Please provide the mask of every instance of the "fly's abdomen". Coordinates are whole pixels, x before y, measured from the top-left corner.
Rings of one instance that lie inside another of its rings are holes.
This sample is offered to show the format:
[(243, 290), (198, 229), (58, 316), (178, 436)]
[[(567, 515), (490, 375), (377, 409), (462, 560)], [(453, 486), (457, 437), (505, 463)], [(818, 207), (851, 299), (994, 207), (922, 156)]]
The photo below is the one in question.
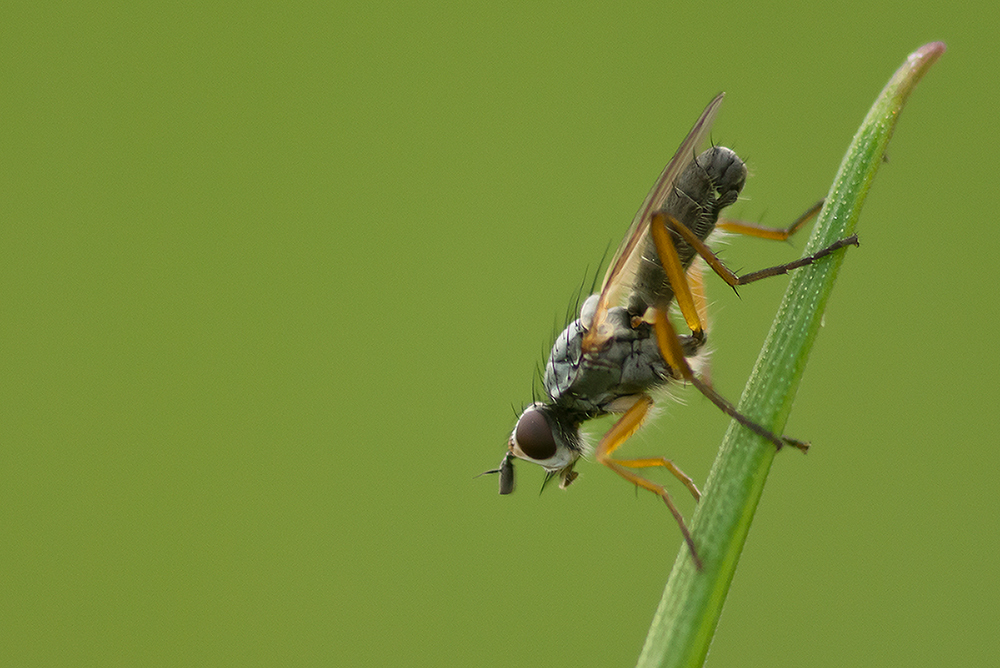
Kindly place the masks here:
[[(721, 146), (707, 149), (679, 176), (663, 209), (691, 229), (699, 239), (705, 240), (713, 230), (722, 209), (736, 202), (746, 180), (747, 170), (742, 160), (730, 149)], [(675, 234), (675, 242), (682, 262), (686, 265), (693, 259), (694, 251)]]
[[(736, 201), (745, 183), (747, 171), (743, 161), (730, 149), (721, 146), (710, 148), (698, 156), (678, 177), (662, 210), (690, 229), (701, 240), (707, 239), (714, 229), (721, 211)], [(647, 238), (629, 305), (629, 313), (640, 315), (651, 305), (666, 306), (673, 298), (674, 294), (651, 238)], [(682, 265), (688, 267), (696, 253), (677, 233), (670, 231)]]

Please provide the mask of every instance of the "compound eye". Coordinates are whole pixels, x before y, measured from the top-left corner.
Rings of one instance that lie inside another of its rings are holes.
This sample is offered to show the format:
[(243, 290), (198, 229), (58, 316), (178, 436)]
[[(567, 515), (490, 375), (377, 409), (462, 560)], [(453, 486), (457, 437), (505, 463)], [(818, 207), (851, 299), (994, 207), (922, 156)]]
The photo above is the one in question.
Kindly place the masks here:
[(556, 454), (556, 445), (552, 430), (542, 411), (530, 408), (523, 413), (516, 426), (514, 435), (517, 445), (526, 456), (537, 461), (548, 459)]

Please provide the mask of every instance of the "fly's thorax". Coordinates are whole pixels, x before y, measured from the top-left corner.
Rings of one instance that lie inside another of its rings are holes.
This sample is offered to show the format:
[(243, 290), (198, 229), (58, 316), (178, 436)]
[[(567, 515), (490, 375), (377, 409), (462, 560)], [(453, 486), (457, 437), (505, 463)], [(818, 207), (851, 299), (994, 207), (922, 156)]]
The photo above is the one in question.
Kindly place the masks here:
[(588, 330), (583, 325), (588, 319), (586, 303), (580, 318), (572, 323), (557, 337), (545, 367), (543, 384), (550, 403), (579, 422), (608, 413), (619, 412), (616, 408), (624, 397), (641, 394), (661, 383), (669, 381), (673, 375), (660, 353), (652, 327), (640, 319), (633, 319), (624, 307), (615, 307), (607, 310), (602, 326), (607, 329), (608, 337), (597, 349), (583, 353), (583, 342)]
[[(593, 322), (596, 299), (592, 297), (584, 302), (580, 318), (570, 323), (556, 338), (547, 361), (543, 378), (543, 384), (547, 394), (554, 402), (566, 402), (568, 395), (579, 396), (584, 400), (600, 387), (615, 384), (620, 374), (620, 341), (622, 337), (630, 338), (634, 336), (624, 309), (617, 307), (607, 310), (601, 327), (606, 333), (603, 342), (597, 351), (592, 351), (585, 356), (583, 350), (583, 340)], [(592, 406), (578, 406), (583, 411), (594, 410)], [(602, 380), (596, 379), (600, 375), (607, 376)], [(580, 387), (582, 381), (587, 387)]]
[(572, 385), (578, 374), (582, 361), (582, 343), (586, 330), (579, 319), (571, 323), (556, 339), (554, 343), (545, 367), (543, 378), (543, 385), (548, 396), (554, 400), (558, 400)]

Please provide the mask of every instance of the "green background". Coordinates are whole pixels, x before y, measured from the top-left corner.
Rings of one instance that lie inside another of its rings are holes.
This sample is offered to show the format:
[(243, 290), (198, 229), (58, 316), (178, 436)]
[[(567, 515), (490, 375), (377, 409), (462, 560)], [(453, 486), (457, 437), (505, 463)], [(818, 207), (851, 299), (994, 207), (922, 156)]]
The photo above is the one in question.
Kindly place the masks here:
[[(934, 3), (476, 3), (382, 4), (6, 3), (0, 30), (0, 641), (4, 665), (180, 666), (187, 665), (632, 666), (682, 538), (662, 504), (589, 461), (571, 490), (536, 493), (542, 470), (521, 464), (519, 494), (498, 498), (495, 479), (472, 476), (499, 463), (516, 409), (531, 398), (532, 377), (580, 284), (592, 277), (607, 244), (617, 244), (655, 177), (711, 96), (728, 92), (712, 136), (746, 158), (752, 177), (732, 214), (778, 226), (825, 193), (851, 137), (880, 89), (911, 50), (938, 38), (950, 48), (910, 99), (859, 223), (861, 248), (850, 249), (786, 432), (814, 442), (808, 457), (784, 451), (775, 463), (709, 657), (709, 666), (984, 665), (995, 659), (1000, 594), (997, 411), (996, 165), (1000, 10), (983, 0), (947, 10)], [(724, 395), (737, 399), (787, 283), (780, 277), (733, 293), (713, 279), (713, 380)], [(690, 391), (628, 445), (630, 454), (667, 454), (703, 483), (728, 420)], [(738, 238), (723, 250), (729, 265), (746, 271), (794, 259), (805, 236), (788, 245)], [(694, 504), (672, 486), (687, 516)]]

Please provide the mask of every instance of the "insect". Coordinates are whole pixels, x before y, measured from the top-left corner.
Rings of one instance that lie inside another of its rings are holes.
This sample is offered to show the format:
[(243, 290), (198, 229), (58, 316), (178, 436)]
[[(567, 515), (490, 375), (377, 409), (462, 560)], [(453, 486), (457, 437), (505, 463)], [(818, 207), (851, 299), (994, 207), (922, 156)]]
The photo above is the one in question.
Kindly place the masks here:
[[(557, 476), (564, 489), (579, 475), (573, 468), (586, 449), (580, 430), (582, 423), (607, 414), (622, 415), (604, 435), (594, 450), (595, 459), (631, 483), (661, 497), (676, 520), (698, 568), (702, 564), (690, 532), (666, 488), (636, 473), (643, 468), (667, 468), (698, 500), (701, 494), (693, 481), (670, 460), (661, 456), (619, 459), (612, 455), (642, 424), (654, 403), (653, 393), (681, 382), (693, 385), (725, 413), (779, 448), (787, 444), (806, 451), (809, 444), (774, 434), (741, 413), (698, 374), (706, 360), (706, 304), (702, 287), (702, 264), (693, 262), (699, 257), (732, 288), (808, 265), (846, 245), (857, 245), (857, 237), (846, 238), (814, 254), (783, 265), (739, 276), (725, 267), (704, 242), (716, 229), (771, 239), (787, 239), (822, 208), (821, 201), (787, 228), (767, 228), (751, 223), (719, 219), (720, 212), (737, 200), (748, 174), (743, 162), (732, 150), (716, 145), (696, 156), (696, 151), (706, 138), (724, 95), (720, 93), (709, 103), (649, 192), (610, 264), (599, 292), (585, 299), (578, 319), (569, 324), (555, 341), (542, 378), (547, 400), (534, 402), (522, 411), (508, 441), (508, 448), (498, 468), (484, 473), (499, 473), (500, 495), (514, 490), (514, 458), (533, 462), (545, 468), (545, 483)], [(690, 334), (678, 335), (667, 313), (675, 303)]]

